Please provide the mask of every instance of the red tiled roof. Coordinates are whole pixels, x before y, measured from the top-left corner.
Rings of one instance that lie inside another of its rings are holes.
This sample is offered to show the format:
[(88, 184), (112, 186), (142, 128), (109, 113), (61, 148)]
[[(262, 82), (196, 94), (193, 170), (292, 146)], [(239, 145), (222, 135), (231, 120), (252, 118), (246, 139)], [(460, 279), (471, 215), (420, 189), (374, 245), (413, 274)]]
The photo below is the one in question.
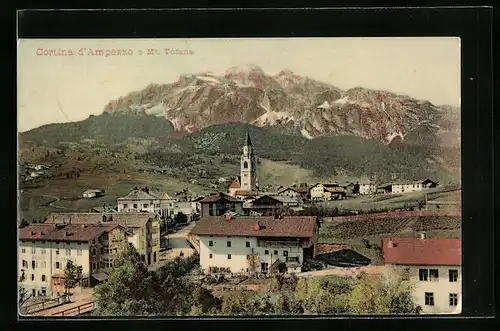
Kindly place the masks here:
[(228, 188), (239, 188), (241, 187), (240, 182), (240, 176), (237, 176), (233, 181)]
[[(113, 213), (53, 213), (48, 216), (44, 224), (57, 223), (86, 224), (98, 224), (100, 221), (104, 224), (119, 224), (126, 227), (142, 227), (146, 225), (149, 220), (157, 218), (156, 213), (140, 212), (135, 213), (129, 212), (115, 212)], [(106, 216), (106, 222), (103, 222), (103, 216)]]
[(97, 225), (69, 224), (65, 225), (61, 224), (31, 224), (19, 230), (19, 240), (33, 240), (56, 241), (80, 241), (84, 242), (89, 241), (100, 235), (104, 232), (108, 232), (117, 227), (121, 227), (125, 232), (124, 228), (117, 224)]
[(213, 194), (208, 196), (198, 202), (203, 203), (216, 202), (223, 198), (231, 202), (244, 202), (241, 200), (226, 194), (220, 193), (216, 193), (218, 194)]
[(453, 238), (428, 238), (424, 239), (418, 238), (383, 238), (383, 244), (384, 260), (386, 264), (415, 265), (461, 265), (461, 239)]
[[(312, 216), (296, 216), (284, 217), (281, 219), (275, 219), (274, 216), (268, 217), (238, 217), (228, 221), (222, 216), (203, 217), (191, 231), (191, 234), (198, 235), (233, 236), (271, 237), (276, 237), (309, 238), (314, 236), (316, 232), (316, 217)], [(261, 228), (257, 232), (254, 228), (256, 224), (260, 224)]]
[(235, 195), (244, 196), (257, 196), (258, 194), (257, 192), (251, 191), (247, 191), (239, 190), (235, 192)]

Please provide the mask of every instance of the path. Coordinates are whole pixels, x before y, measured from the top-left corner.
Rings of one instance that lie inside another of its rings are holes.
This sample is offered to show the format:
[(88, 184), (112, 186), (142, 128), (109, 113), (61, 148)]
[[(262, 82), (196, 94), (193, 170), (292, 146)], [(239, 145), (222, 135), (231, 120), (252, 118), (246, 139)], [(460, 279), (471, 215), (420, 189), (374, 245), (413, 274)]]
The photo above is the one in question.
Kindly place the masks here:
[(190, 231), (195, 226), (195, 222), (192, 222), (187, 225), (179, 229), (177, 232), (166, 235), (167, 241), (167, 245), (171, 248), (167, 253), (165, 258), (170, 259), (180, 256), (181, 251), (185, 257), (192, 255), (195, 251), (189, 243), (187, 238)]

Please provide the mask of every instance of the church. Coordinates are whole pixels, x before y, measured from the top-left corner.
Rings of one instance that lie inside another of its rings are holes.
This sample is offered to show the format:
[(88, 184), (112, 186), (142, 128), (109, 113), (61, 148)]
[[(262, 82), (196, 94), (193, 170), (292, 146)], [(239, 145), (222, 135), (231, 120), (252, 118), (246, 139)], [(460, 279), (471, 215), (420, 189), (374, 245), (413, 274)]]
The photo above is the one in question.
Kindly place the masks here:
[(249, 133), (247, 131), (245, 144), (243, 147), (243, 151), (241, 156), (240, 175), (235, 177), (235, 178), (228, 188), (228, 195), (238, 198), (243, 199), (251, 197), (256, 197), (258, 194), (258, 182), (256, 170), (257, 163)]

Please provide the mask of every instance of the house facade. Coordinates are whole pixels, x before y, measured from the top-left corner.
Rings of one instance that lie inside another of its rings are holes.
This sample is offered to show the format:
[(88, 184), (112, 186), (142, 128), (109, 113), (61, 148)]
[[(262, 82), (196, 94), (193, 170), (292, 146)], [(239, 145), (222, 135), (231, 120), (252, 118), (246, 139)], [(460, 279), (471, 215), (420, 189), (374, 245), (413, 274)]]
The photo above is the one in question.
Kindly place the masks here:
[(423, 314), (460, 314), (462, 309), (462, 289), (461, 246), (461, 239), (453, 238), (384, 238), (382, 244), (385, 264), (399, 267), (403, 269), (407, 280), (416, 285), (412, 295), (414, 303), (420, 306)]
[(381, 185), (377, 188), (378, 191), (383, 193), (400, 194), (420, 191), (436, 187), (439, 184), (429, 179), (418, 181), (400, 181), (396, 182), (388, 183)]
[(219, 193), (210, 195), (199, 201), (201, 208), (201, 217), (216, 216), (220, 216), (224, 214), (229, 211), (240, 214), (243, 213), (243, 200), (241, 200), (223, 193)]
[(104, 190), (100, 189), (88, 189), (83, 192), (83, 197), (86, 198), (94, 198), (99, 197), (104, 195)]
[(118, 212), (109, 214), (105, 213), (54, 213), (48, 216), (45, 224), (115, 224), (120, 225), (127, 229), (131, 234), (128, 239), (134, 246), (145, 263), (149, 265), (159, 261), (160, 241), (160, 221), (158, 214), (142, 212), (138, 213), (128, 212)]
[(82, 286), (92, 285), (94, 276), (113, 266), (113, 262), (116, 257), (127, 245), (127, 238), (130, 234), (124, 227), (117, 225), (39, 224), (32, 224), (19, 230), (18, 257), (18, 276), (24, 275), (23, 287), (33, 296), (51, 296), (61, 294), (65, 291), (64, 286), (64, 271), (69, 260), (78, 266), (82, 266)]
[(277, 212), (284, 209), (298, 207), (300, 203), (294, 198), (286, 196), (275, 196), (265, 195), (252, 200), (244, 208), (245, 214), (266, 215), (268, 216), (273, 215)]
[(292, 188), (287, 188), (279, 192), (278, 192), (277, 196), (287, 197), (295, 199), (300, 204), (302, 204), (309, 200), (309, 189), (305, 187), (295, 188), (297, 187), (290, 187)]
[(326, 201), (334, 199), (345, 195), (345, 190), (336, 183), (317, 183), (309, 189), (311, 201)]
[(200, 246), (200, 264), (205, 273), (229, 272), (234, 273), (293, 273), (300, 272), (303, 260), (315, 257), (315, 247), (317, 239), (317, 226), (315, 217), (305, 217), (284, 217), (277, 219), (273, 217), (247, 217), (239, 218), (213, 217), (203, 218), (191, 231), (190, 235), (197, 236)]
[(126, 196), (117, 199), (118, 212), (143, 212), (156, 213), (162, 216), (164, 207), (162, 209), (163, 196), (152, 192), (147, 188), (143, 188), (141, 189), (137, 188), (132, 191)]
[(368, 181), (364, 182), (359, 182), (359, 194), (363, 195), (372, 194), (376, 193), (376, 185)]

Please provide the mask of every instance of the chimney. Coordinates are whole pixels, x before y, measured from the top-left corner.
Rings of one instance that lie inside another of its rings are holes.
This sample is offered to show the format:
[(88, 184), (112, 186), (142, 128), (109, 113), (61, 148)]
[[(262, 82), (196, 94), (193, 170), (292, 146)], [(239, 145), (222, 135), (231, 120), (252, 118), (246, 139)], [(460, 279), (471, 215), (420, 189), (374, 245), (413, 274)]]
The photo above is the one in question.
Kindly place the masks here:
[(86, 227), (85, 223), (84, 225), (83, 223), (81, 226), (82, 229), (85, 229)]
[(254, 231), (259, 231), (261, 227), (260, 228), (260, 224), (258, 221), (254, 226)]
[(31, 235), (36, 235), (36, 231), (31, 231)]
[(420, 239), (426, 239), (427, 237), (425, 232), (421, 232), (420, 235)]
[(393, 248), (394, 246), (394, 244), (392, 240), (389, 240), (388, 244), (388, 248)]
[(228, 213), (226, 213), (225, 217), (226, 221), (230, 221), (231, 219), (231, 215)]

